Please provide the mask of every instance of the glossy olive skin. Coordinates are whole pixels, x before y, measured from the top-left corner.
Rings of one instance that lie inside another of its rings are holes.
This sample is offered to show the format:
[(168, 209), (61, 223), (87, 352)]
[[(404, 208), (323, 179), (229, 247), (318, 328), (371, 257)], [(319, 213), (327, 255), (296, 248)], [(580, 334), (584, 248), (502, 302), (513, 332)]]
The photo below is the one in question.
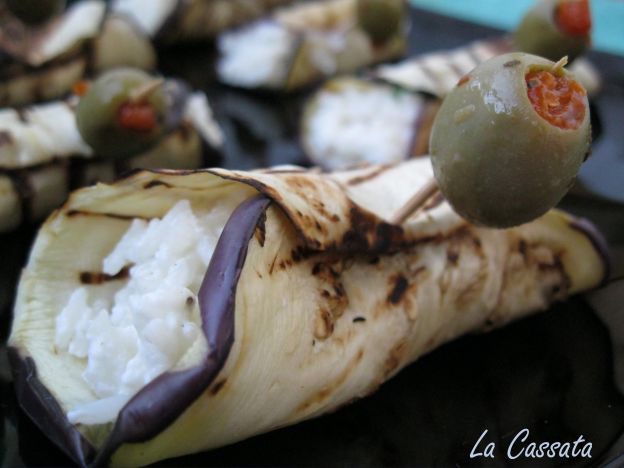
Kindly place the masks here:
[(358, 0), (357, 6), (358, 20), (359, 25), (366, 31), (374, 43), (382, 43), (397, 35), (402, 25), (405, 13), (406, 5), (404, 0)]
[(37, 25), (49, 20), (63, 11), (66, 5), (66, 0), (6, 0), (6, 4), (11, 13), (23, 22), (32, 25)]
[[(476, 224), (501, 228), (519, 225), (539, 217), (559, 202), (572, 184), (581, 165), (589, 151), (590, 141), (590, 116), (586, 95), (584, 117), (578, 128), (565, 130), (551, 124), (534, 110), (527, 94), (526, 73), (535, 70), (551, 69), (554, 63), (539, 57), (521, 53), (510, 53), (493, 58), (474, 69), (445, 99), (435, 119), (430, 141), (431, 158), (435, 176), (442, 192), (453, 207), (461, 216)], [(568, 71), (562, 70), (566, 77), (571, 77)]]
[(537, 4), (530, 9), (519, 24), (514, 34), (515, 47), (520, 51), (544, 57), (556, 61), (567, 55), (570, 62), (585, 52), (590, 45), (591, 39), (590, 35), (582, 36), (569, 36), (559, 29), (555, 22), (555, 11), (559, 2), (558, 0), (539, 0)]
[(113, 158), (121, 158), (138, 154), (150, 148), (161, 138), (165, 130), (166, 113), (168, 108), (168, 99), (162, 86), (150, 94), (144, 101), (153, 107), (158, 117), (158, 124), (154, 129), (148, 132), (137, 132), (122, 127), (118, 122), (117, 116), (120, 107), (129, 101), (131, 93), (154, 79), (151, 75), (137, 69), (119, 68), (103, 74), (92, 84), (87, 92), (81, 99), (76, 110), (76, 118), (78, 129), (85, 142), (90, 145), (98, 156)]

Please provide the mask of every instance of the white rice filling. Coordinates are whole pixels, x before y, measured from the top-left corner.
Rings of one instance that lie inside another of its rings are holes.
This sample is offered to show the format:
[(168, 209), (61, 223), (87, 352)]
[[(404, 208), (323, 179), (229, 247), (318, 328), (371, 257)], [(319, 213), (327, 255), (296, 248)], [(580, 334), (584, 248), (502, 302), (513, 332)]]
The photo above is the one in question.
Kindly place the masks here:
[(219, 37), (218, 46), (221, 57), (218, 64), (218, 73), (222, 81), (232, 85), (244, 87), (263, 87), (274, 88), (282, 86), (286, 80), (291, 63), (292, 55), (296, 47), (296, 39), (295, 34), (289, 31), (285, 26), (273, 21), (261, 21), (244, 28), (225, 33)]
[(56, 101), (26, 108), (19, 111), (13, 108), (7, 108), (0, 110), (0, 129), (10, 136), (10, 140), (0, 146), (0, 167), (12, 169), (46, 163), (55, 157), (61, 159), (79, 155), (85, 158), (93, 157), (93, 150), (83, 141), (77, 128), (75, 113), (72, 108), (76, 102), (71, 99), (67, 101)]
[(384, 85), (364, 87), (346, 85), (338, 91), (321, 91), (306, 122), (304, 139), (307, 150), (314, 162), (328, 169), (338, 169), (366, 163), (394, 163), (408, 158), (417, 117), (422, 105), (422, 100), (413, 94)]
[(72, 423), (99, 424), (114, 421), (121, 408), (142, 388), (159, 375), (171, 369), (197, 364), (207, 351), (207, 343), (201, 329), (201, 321), (197, 298), (198, 291), (222, 230), (233, 209), (221, 206), (200, 217), (194, 214), (188, 201), (184, 200), (177, 203), (163, 218), (149, 221), (135, 219), (128, 230), (112, 251), (103, 261), (103, 272), (114, 276), (130, 265), (129, 277), (114, 294), (102, 294), (102, 286), (80, 287), (72, 293), (67, 304), (56, 319), (55, 343), (58, 350), (84, 360), (85, 368), (82, 376), (93, 394), (93, 400), (79, 404), (68, 411), (68, 418)]

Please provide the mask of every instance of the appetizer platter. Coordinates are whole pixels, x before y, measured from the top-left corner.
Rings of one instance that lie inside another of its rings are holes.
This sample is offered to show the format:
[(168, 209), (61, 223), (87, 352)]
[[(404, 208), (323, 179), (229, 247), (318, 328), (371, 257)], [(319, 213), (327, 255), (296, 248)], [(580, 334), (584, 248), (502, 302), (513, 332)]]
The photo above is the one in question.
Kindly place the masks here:
[[(378, 465), (565, 466), (616, 463), (624, 448), (624, 328), (618, 314), (624, 291), (624, 195), (611, 182), (622, 166), (623, 137), (612, 120), (621, 114), (624, 95), (615, 78), (623, 58), (591, 52), (586, 59), (600, 72), (601, 90), (584, 87), (558, 63), (518, 52), (491, 59), (459, 79), (442, 106), (421, 100), (430, 115), (432, 165), (429, 158), (327, 172), (309, 166), (299, 128), (313, 87), (294, 94), (244, 92), (215, 82), (205, 44), (177, 49), (160, 49), (160, 44), (197, 39), (197, 28), (165, 19), (171, 12), (157, 9), (152, 31), (140, 28), (158, 49), (159, 73), (184, 78), (190, 86), (135, 70), (122, 70), (122, 96), (113, 111), (91, 105), (107, 88), (107, 73), (58, 107), (76, 118), (67, 153), (74, 157), (134, 155), (163, 144), (185, 117), (221, 169), (197, 169), (197, 160), (161, 169), (131, 171), (114, 181), (75, 191), (44, 224), (10, 225), (2, 235), (2, 345), (0, 360), (3, 466), (90, 464), (183, 466), (266, 465)], [(409, 8), (408, 55), (464, 46), (501, 33)], [(479, 108), (490, 93), (522, 93), (527, 85), (532, 91), (513, 128), (502, 116)], [(573, 457), (536, 457), (528, 442), (572, 443), (583, 441)], [(535, 156), (518, 166), (499, 165), (497, 156), (508, 144), (520, 155), (551, 153), (548, 165)], [(415, 193), (432, 184), (434, 176), (441, 191), (418, 204), (418, 211), (401, 214)], [(592, 99), (593, 154), (582, 166), (577, 187), (553, 210), (589, 153), (590, 117), (587, 95)], [(174, 105), (179, 115), (165, 133), (166, 112), (167, 92), (185, 101)], [(538, 109), (554, 92), (562, 100), (563, 116)], [(264, 2), (243, 14), (246, 22), (284, 2)], [(595, 176), (594, 160), (613, 165), (611, 174)], [(523, 434), (525, 443), (512, 460), (507, 449)], [(117, 8), (140, 8), (141, 1), (119, 1)], [(44, 166), (57, 149), (35, 154)], [(491, 119), (491, 134), (479, 134), (483, 121)], [(296, 79), (312, 83), (318, 75), (305, 72)], [(55, 102), (29, 106), (35, 113)], [(129, 128), (140, 131), (140, 138), (128, 138)], [(353, 7), (334, 0), (331, 8)], [(518, 78), (523, 85), (499, 85)], [(468, 156), (464, 166), (449, 163)]]

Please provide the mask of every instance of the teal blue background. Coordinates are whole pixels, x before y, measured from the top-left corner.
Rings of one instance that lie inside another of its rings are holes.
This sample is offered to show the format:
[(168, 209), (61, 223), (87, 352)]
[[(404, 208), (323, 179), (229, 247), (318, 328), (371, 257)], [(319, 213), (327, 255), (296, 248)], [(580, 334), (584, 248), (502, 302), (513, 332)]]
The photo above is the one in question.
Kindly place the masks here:
[[(522, 17), (525, 12), (533, 5), (536, 0), (410, 0), (414, 6), (462, 19), (507, 30), (512, 30)], [(594, 50), (624, 55), (624, 0), (593, 0), (591, 4), (593, 24), (592, 42)]]

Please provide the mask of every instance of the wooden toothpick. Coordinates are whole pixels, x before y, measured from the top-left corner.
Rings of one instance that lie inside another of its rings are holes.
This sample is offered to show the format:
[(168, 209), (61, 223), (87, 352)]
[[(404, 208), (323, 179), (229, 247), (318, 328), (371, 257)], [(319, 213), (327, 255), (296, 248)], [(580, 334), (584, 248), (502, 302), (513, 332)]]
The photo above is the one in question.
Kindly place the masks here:
[(551, 70), (551, 72), (555, 72), (565, 67), (568, 63), (568, 56), (564, 56), (558, 61), (554, 64)]
[(129, 98), (130, 102), (137, 103), (135, 102), (140, 102), (146, 99), (155, 91), (164, 84), (165, 80), (163, 78), (159, 78), (150, 81), (132, 91)]
[(432, 177), (408, 202), (399, 209), (391, 219), (391, 223), (401, 225), (415, 212), (424, 206), (427, 201), (439, 191), (439, 187), (435, 178)]

